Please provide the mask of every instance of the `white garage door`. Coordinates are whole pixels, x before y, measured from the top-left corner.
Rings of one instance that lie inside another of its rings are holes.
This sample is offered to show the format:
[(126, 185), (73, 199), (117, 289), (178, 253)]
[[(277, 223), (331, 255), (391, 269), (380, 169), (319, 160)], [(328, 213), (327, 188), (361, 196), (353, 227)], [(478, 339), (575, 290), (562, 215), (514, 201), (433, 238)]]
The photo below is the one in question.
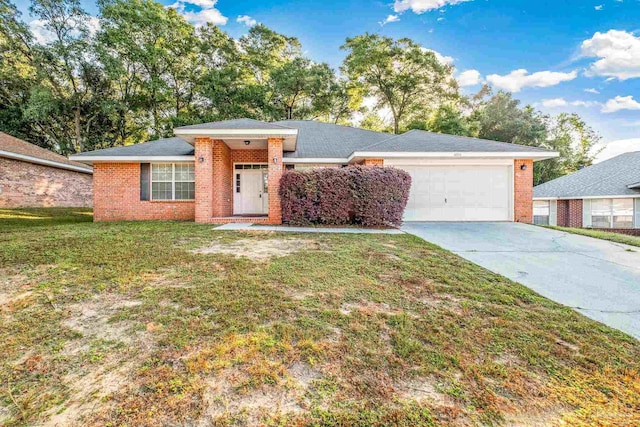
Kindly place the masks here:
[(404, 221), (507, 221), (511, 219), (510, 210), (511, 189), (510, 180), (511, 175), (509, 166), (397, 166), (410, 173), (412, 180), (410, 196), (404, 217)]

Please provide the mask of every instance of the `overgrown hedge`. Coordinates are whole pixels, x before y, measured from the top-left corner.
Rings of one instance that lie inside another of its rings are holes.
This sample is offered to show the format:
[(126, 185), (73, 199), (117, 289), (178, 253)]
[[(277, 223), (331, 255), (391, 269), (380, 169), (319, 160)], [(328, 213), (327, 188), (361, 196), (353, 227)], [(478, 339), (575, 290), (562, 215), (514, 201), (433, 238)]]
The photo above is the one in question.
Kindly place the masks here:
[(355, 224), (369, 227), (393, 225), (400, 225), (409, 194), (412, 178), (404, 171), (395, 168), (351, 166), (342, 168), (321, 168), (298, 171), (294, 170), (286, 171), (281, 178), (279, 192), (281, 199), (283, 222), (292, 225), (306, 225), (315, 224), (336, 225)]

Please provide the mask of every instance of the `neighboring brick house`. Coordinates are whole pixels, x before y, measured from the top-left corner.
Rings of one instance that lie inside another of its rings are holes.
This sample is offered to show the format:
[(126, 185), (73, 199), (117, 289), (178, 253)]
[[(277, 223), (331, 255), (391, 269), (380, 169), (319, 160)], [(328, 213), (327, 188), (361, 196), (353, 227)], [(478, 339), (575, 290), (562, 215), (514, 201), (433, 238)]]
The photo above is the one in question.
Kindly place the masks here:
[(92, 169), (88, 165), (71, 161), (65, 157), (4, 133), (0, 132), (0, 208), (39, 207), (92, 207)]
[(285, 169), (316, 167), (338, 167), (356, 164), (372, 167), (391, 166), (406, 170), (412, 177), (412, 187), (404, 218), (408, 221), (509, 221), (532, 222), (533, 162), (559, 156), (556, 152), (521, 145), (419, 131), (396, 135), (313, 121), (291, 120), (269, 123), (248, 119), (240, 119), (175, 128), (175, 137), (128, 146), (83, 153), (72, 156), (73, 160), (94, 165), (94, 221), (118, 220), (177, 219), (208, 223), (249, 222), (281, 224), (281, 210), (278, 189), (280, 178)]
[(599, 228), (634, 235), (640, 235), (640, 151), (623, 154), (573, 173), (534, 187), (534, 218), (536, 223), (546, 225), (555, 225), (576, 228)]

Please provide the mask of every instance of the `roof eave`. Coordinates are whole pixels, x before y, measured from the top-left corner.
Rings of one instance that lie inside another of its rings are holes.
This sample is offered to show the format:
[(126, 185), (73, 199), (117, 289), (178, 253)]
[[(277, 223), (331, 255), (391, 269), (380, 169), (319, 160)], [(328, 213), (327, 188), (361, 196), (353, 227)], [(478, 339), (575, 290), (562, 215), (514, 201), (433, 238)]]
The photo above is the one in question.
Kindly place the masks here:
[(195, 138), (202, 137), (217, 139), (245, 139), (268, 138), (283, 138), (283, 150), (291, 152), (296, 150), (298, 129), (289, 128), (275, 129), (248, 129), (244, 128), (232, 129), (193, 129), (176, 128), (173, 133), (193, 146)]
[(53, 167), (61, 169), (69, 170), (83, 173), (92, 174), (93, 172), (91, 168), (67, 164), (65, 163), (48, 160), (26, 155), (0, 150), (0, 157), (10, 158), (11, 159), (18, 160), (30, 163)]
[(348, 159), (349, 162), (356, 161), (367, 158), (502, 158), (525, 159), (530, 159), (537, 161), (560, 157), (558, 152), (475, 152), (410, 152), (402, 151), (384, 152), (362, 151), (354, 151)]
[(195, 155), (184, 155), (182, 156), (70, 156), (70, 160), (87, 164), (102, 163), (129, 163), (152, 162), (191, 162), (195, 161)]

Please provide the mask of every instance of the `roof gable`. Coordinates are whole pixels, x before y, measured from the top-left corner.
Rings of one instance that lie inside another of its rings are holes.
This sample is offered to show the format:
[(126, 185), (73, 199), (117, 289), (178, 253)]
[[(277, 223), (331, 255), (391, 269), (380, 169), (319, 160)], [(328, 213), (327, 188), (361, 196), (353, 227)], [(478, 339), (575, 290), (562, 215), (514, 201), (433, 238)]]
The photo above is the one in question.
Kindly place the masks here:
[(534, 187), (534, 198), (572, 198), (608, 196), (640, 196), (640, 189), (634, 189), (633, 185), (640, 182), (640, 151), (621, 154), (613, 158), (585, 168), (573, 173)]
[(218, 129), (289, 129), (288, 127), (273, 123), (269, 123), (247, 118), (240, 118), (242, 119), (237, 119), (191, 125), (175, 128), (175, 130), (195, 130)]
[[(4, 157), (8, 157), (29, 162), (54, 166), (59, 165), (58, 167), (67, 168), (74, 170), (81, 169), (85, 172), (91, 172), (91, 168), (84, 164), (75, 162), (70, 160), (66, 157), (2, 132), (0, 132), (0, 152), (12, 153), (17, 156), (10, 156), (6, 153)], [(0, 157), (4, 156), (0, 153)]]

